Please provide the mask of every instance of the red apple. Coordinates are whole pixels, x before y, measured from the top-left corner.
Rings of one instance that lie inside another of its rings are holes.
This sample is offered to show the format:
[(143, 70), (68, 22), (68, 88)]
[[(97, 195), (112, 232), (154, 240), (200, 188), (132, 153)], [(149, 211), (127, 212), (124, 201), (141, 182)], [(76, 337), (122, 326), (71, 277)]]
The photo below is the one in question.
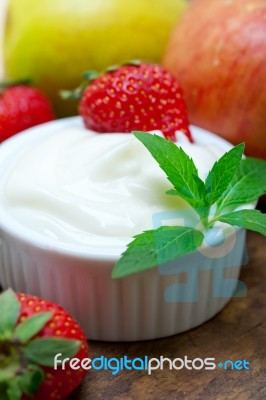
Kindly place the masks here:
[(235, 144), (246, 141), (246, 154), (266, 159), (266, 0), (194, 0), (178, 25), (174, 30), (167, 48), (164, 60), (164, 66), (177, 77), (185, 92), (191, 123), (200, 126), (218, 134)]

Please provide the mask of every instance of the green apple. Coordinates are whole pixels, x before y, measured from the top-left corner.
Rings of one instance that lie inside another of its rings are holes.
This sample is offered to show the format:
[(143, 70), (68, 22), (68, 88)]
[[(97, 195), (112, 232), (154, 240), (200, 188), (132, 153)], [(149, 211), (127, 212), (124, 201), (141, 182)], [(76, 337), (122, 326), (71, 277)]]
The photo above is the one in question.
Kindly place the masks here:
[(131, 59), (139, 59), (152, 62), (160, 62), (166, 44), (171, 30), (187, 6), (187, 0), (137, 0), (131, 1), (117, 0), (10, 0), (5, 31), (4, 48), (5, 67), (7, 78), (13, 79), (28, 77), (52, 99), (58, 116), (76, 114), (76, 104), (63, 102), (59, 97), (58, 93), (59, 89), (73, 89), (80, 83), (82, 74), (85, 70), (102, 70), (111, 65), (125, 62)]

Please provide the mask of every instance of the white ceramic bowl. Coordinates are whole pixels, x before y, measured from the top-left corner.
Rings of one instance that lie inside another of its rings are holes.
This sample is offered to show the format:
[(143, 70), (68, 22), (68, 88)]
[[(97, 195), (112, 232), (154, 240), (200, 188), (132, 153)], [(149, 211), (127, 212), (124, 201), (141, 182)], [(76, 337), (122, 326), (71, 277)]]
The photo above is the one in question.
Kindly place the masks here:
[[(203, 246), (202, 251), (193, 253), (170, 264), (163, 269), (157, 268), (119, 280), (112, 280), (111, 272), (118, 255), (108, 254), (105, 250), (97, 252), (92, 248), (63, 244), (56, 242), (32, 231), (15, 220), (0, 203), (0, 282), (4, 288), (11, 287), (17, 291), (33, 294), (53, 301), (62, 305), (77, 319), (90, 339), (112, 341), (132, 341), (158, 338), (176, 334), (197, 326), (211, 318), (222, 309), (232, 296), (237, 284), (245, 247), (245, 231), (241, 229), (228, 231), (224, 243), (219, 246)], [(69, 126), (81, 126), (81, 120), (77, 117), (46, 124), (30, 129), (9, 139), (0, 146), (0, 185), (3, 185), (9, 171), (18, 156), (34, 143), (41, 142), (42, 138), (51, 135), (59, 129)], [(231, 148), (230, 144), (217, 136), (195, 127), (191, 127), (193, 136), (198, 143), (216, 143), (226, 151)]]

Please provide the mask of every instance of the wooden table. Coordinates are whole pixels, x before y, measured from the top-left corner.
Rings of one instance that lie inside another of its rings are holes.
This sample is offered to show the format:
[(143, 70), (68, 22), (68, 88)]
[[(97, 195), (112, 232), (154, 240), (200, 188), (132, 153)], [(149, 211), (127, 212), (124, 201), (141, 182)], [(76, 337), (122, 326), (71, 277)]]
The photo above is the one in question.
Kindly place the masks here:
[(220, 313), (211, 320), (199, 327), (182, 334), (158, 340), (130, 343), (120, 343), (90, 342), (90, 358), (98, 357), (102, 355), (108, 358), (127, 356), (131, 358), (148, 356), (153, 357), (183, 358), (186, 354), (189, 358), (199, 358), (214, 357), (217, 362), (228, 360), (247, 359), (250, 363), (250, 371), (225, 370), (218, 368), (212, 371), (190, 371), (185, 369), (178, 371), (165, 369), (156, 371), (149, 377), (145, 371), (124, 371), (115, 376), (109, 371), (90, 371), (87, 375), (82, 384), (68, 400), (217, 400), (266, 400), (266, 239), (258, 234), (249, 232), (247, 241), (249, 258), (249, 264), (243, 267), (240, 279), (247, 284), (248, 296), (244, 298), (233, 298)]
[(248, 296), (244, 298), (235, 298), (214, 318), (201, 326), (186, 333), (163, 339), (143, 342), (127, 343), (116, 343), (90, 342), (90, 357), (94, 358), (103, 355), (107, 357), (121, 357), (126, 355), (130, 358), (147, 356), (152, 357), (167, 357), (172, 358), (188, 356), (192, 358), (199, 358), (214, 357), (218, 361), (245, 359), (250, 362), (250, 371), (225, 370), (218, 368), (212, 371), (180, 370), (162, 370), (156, 371), (149, 377), (145, 371), (123, 371), (114, 377), (110, 371), (90, 371), (81, 386), (69, 400), (95, 400), (99, 399), (110, 400), (184, 400), (266, 400), (266, 239), (259, 235), (249, 232), (248, 237), (249, 264), (242, 269), (241, 279), (248, 286)]

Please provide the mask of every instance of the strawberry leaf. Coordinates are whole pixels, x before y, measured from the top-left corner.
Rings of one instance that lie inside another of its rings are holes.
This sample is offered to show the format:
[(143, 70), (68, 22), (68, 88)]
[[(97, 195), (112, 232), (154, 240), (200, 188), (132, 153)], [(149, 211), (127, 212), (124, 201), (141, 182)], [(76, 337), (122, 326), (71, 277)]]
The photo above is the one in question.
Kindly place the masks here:
[(207, 195), (207, 200), (210, 205), (214, 204), (220, 197), (227, 188), (230, 183), (237, 172), (240, 164), (244, 149), (244, 144), (240, 144), (223, 155), (213, 166), (207, 177), (205, 184)]
[(62, 353), (62, 359), (71, 358), (76, 355), (79, 349), (81, 342), (77, 340), (60, 338), (39, 338), (30, 342), (25, 346), (24, 351), (25, 355), (27, 359), (33, 362), (43, 366), (54, 367), (54, 358), (57, 353)]
[[(159, 164), (162, 169), (166, 174), (168, 179), (173, 185), (179, 196), (183, 198), (193, 207), (197, 210), (201, 208), (205, 203), (205, 191), (202, 193), (203, 182), (199, 184), (200, 179), (198, 176), (198, 172), (192, 159), (184, 152), (182, 148), (176, 146), (172, 141), (166, 140), (157, 135), (135, 131), (133, 133), (138, 140), (140, 140), (149, 151), (153, 157)], [(196, 175), (197, 181), (195, 178)]]
[(152, 268), (156, 266), (161, 265), (173, 260), (178, 257), (183, 256), (197, 249), (202, 244), (204, 237), (203, 233), (193, 228), (181, 227), (164, 226), (154, 230), (146, 231), (134, 237), (134, 240), (129, 244), (127, 249), (115, 266), (112, 273), (112, 278), (120, 278)]
[(16, 374), (19, 367), (19, 357), (16, 357), (14, 354), (13, 361), (12, 359), (10, 363), (10, 357), (7, 357), (6, 354), (4, 358), (2, 353), (0, 353), (1, 358), (0, 359), (0, 382), (4, 382), (9, 380), (13, 378)]
[(19, 386), (18, 379), (16, 378), (14, 378), (7, 383), (7, 388), (6, 392), (7, 394), (7, 398), (10, 400), (20, 400), (22, 395), (22, 392)]
[(19, 316), (20, 308), (21, 307), (19, 301), (16, 296), (12, 289), (8, 289), (0, 295), (0, 338), (8, 338), (11, 334), (17, 322)]
[(20, 382), (20, 387), (23, 393), (30, 395), (33, 395), (38, 391), (39, 387), (45, 376), (43, 370), (36, 365), (30, 365), (27, 371), (22, 375), (19, 384)]
[(266, 193), (266, 161), (254, 158), (248, 158), (241, 161), (240, 166), (235, 176), (230, 184), (217, 203), (219, 210), (231, 206), (235, 207), (246, 204), (250, 202), (255, 201), (261, 196)]
[(245, 209), (223, 215), (216, 218), (218, 221), (230, 224), (231, 225), (245, 228), (253, 231), (258, 232), (265, 236), (266, 236), (266, 214), (262, 214), (259, 210), (251, 210)]
[(52, 318), (53, 314), (52, 312), (46, 312), (44, 313), (40, 313), (28, 318), (21, 323), (17, 326), (14, 333), (14, 337), (20, 340), (21, 343), (26, 343), (40, 331), (51, 318)]
[(9, 400), (8, 396), (7, 398), (7, 392), (6, 394), (7, 388), (7, 384), (4, 382), (0, 382), (0, 388), (1, 400)]

